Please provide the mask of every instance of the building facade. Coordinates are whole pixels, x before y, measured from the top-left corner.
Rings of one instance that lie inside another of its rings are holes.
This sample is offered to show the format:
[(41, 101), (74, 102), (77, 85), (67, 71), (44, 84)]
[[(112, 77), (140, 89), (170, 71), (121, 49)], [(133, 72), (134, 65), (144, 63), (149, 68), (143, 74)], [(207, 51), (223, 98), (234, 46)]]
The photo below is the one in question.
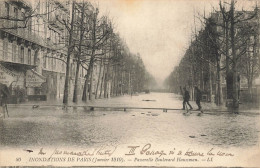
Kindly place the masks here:
[[(43, 100), (63, 97), (66, 65), (66, 57), (68, 48), (67, 43), (68, 31), (62, 21), (69, 21), (71, 14), (71, 3), (68, 1), (42, 0), (34, 2), (30, 1), (17, 0), (15, 1), (8, 0), (4, 1), (0, 1), (1, 20), (0, 23), (0, 82), (5, 84), (10, 88), (12, 95), (11, 101), (16, 102), (22, 101), (26, 99), (39, 99)], [(69, 90), (69, 95), (72, 96), (74, 87), (74, 80), (76, 68), (76, 63), (72, 53), (71, 64)], [(79, 82), (80, 84), (78, 93), (81, 94), (83, 90), (85, 72), (87, 71), (80, 66)], [(34, 13), (30, 13), (30, 11), (35, 11)]]

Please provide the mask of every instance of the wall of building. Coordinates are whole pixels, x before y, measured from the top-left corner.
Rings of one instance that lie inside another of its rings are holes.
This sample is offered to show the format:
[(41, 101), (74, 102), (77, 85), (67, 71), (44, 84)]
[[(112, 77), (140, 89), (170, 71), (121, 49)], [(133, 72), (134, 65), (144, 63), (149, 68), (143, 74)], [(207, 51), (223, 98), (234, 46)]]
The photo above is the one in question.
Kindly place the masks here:
[[(28, 22), (27, 28), (1, 29), (7, 27), (11, 27), (15, 25), (21, 26), (23, 24), (8, 20), (5, 20), (0, 23), (0, 65), (8, 62), (18, 69), (24, 66), (27, 69), (22, 73), (18, 73), (14, 70), (10, 70), (20, 77), (16, 83), (10, 80), (12, 79), (7, 77), (9, 81), (4, 83), (8, 84), (13, 83), (13, 88), (17, 87), (25, 89), (28, 95), (40, 94), (47, 95), (48, 98), (63, 98), (66, 64), (66, 55), (68, 49), (66, 45), (67, 41), (68, 33), (64, 25), (60, 23), (57, 19), (69, 19), (71, 16), (71, 6), (69, 1), (41, 0), (38, 2), (36, 1), (32, 3), (27, 1), (0, 1), (0, 12), (1, 16), (16, 16), (18, 19), (26, 9), (31, 9), (36, 10), (39, 15), (38, 17), (32, 17)], [(26, 72), (31, 69), (38, 74), (42, 75), (42, 79), (46, 81), (39, 87), (26, 87)], [(73, 59), (74, 56), (72, 54), (71, 65), (69, 95), (72, 97), (74, 89), (74, 85), (76, 69), (76, 63)], [(84, 84), (85, 80), (86, 70), (80, 67), (79, 76), (79, 86), (78, 90), (79, 96), (83, 93)], [(93, 74), (94, 83), (96, 83), (98, 79), (99, 68), (96, 66), (94, 70), (94, 76)], [(92, 87), (94, 93), (95, 91), (96, 87)], [(21, 6), (20, 6), (22, 2), (25, 3)], [(4, 82), (1, 78), (0, 82)]]

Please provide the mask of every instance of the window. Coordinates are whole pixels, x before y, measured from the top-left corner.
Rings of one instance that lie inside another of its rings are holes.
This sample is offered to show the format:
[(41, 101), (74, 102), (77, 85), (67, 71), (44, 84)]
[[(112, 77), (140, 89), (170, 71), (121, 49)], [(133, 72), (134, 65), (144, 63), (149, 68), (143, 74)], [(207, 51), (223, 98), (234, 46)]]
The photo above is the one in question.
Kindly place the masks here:
[(50, 6), (49, 8), (50, 5), (48, 1), (46, 1), (46, 7), (47, 19), (49, 22), (50, 18), (49, 20), (50, 16)]
[(43, 67), (46, 68), (47, 62), (46, 58), (46, 54), (44, 54), (43, 61)]
[(49, 29), (50, 40), (52, 41), (53, 39), (52, 35), (52, 31), (53, 30)]
[[(16, 8), (14, 8), (14, 16), (16, 20), (18, 17), (18, 9)], [(14, 21), (14, 26), (17, 27), (17, 21)]]
[(41, 2), (40, 0), (41, 4), (40, 2), (41, 6), (39, 6), (40, 10), (40, 14), (41, 14), (45, 13), (46, 5), (45, 7), (45, 2)]
[(51, 29), (49, 27), (47, 30), (47, 38), (50, 39), (51, 39)]
[(52, 28), (51, 31), (51, 39), (54, 44), (55, 38), (55, 32)]
[(8, 3), (6, 1), (5, 3), (5, 8), (6, 16), (9, 17), (10, 11), (10, 7)]
[(52, 30), (52, 42), (55, 43), (55, 32), (56, 31)]
[(56, 69), (56, 58), (54, 58), (53, 61), (53, 69)]
[(66, 63), (62, 62), (62, 72), (66, 71), (65, 70), (65, 64)]
[[(54, 67), (54, 58), (50, 58), (51, 64), (50, 63), (50, 67), (53, 71)], [(50, 56), (53, 57), (53, 55)]]
[(31, 34), (32, 32), (32, 20), (30, 18), (28, 21), (28, 34)]
[(16, 62), (17, 50), (17, 46), (14, 42), (12, 45), (12, 62)]
[(41, 6), (41, 2), (38, 3), (37, 12), (38, 14), (42, 14), (40, 13), (41, 11), (40, 12)]
[(37, 24), (36, 22), (37, 26), (36, 24), (37, 28), (37, 35), (40, 36), (40, 21), (41, 20), (37, 19)]
[(6, 39), (4, 40), (3, 41), (3, 59), (6, 60), (8, 59), (8, 40)]
[(33, 65), (38, 65), (39, 58), (38, 57), (39, 51), (37, 50), (35, 50), (33, 56), (34, 54), (33, 61)]
[(61, 36), (58, 32), (58, 43), (61, 43)]
[(95, 74), (97, 71), (97, 65), (94, 65), (94, 70), (93, 70)]
[(43, 3), (45, 3), (44, 7), (45, 11), (45, 13), (49, 14), (48, 13), (48, 7), (49, 9), (48, 5), (48, 1), (47, 1)]
[(20, 54), (20, 62), (23, 63), (24, 63), (24, 47), (21, 47)]
[(59, 35), (58, 37), (58, 32), (55, 32), (55, 42), (57, 45), (59, 38), (58, 40)]
[(52, 66), (52, 60), (51, 55), (47, 55), (51, 57), (46, 59), (48, 60), (47, 63), (48, 65), (47, 66), (49, 70)]
[(28, 64), (31, 65), (31, 49), (28, 49)]

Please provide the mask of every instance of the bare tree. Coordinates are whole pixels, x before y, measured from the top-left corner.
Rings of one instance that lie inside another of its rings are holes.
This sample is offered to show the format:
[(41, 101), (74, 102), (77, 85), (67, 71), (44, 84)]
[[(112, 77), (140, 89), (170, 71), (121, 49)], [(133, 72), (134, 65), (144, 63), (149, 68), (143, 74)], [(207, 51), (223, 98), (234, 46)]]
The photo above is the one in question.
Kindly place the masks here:
[[(87, 97), (88, 91), (89, 89), (89, 98), (92, 99), (92, 87), (90, 78), (92, 74), (95, 61), (96, 57), (100, 56), (101, 55), (105, 55), (102, 52), (102, 46), (104, 45), (112, 31), (111, 23), (109, 26), (106, 22), (106, 17), (104, 17), (98, 18), (98, 14), (99, 12), (97, 8), (96, 9), (93, 13), (93, 14), (91, 18), (91, 24), (90, 31), (89, 35), (87, 39), (89, 41), (89, 45), (87, 47), (89, 48), (90, 52), (90, 54), (85, 54), (90, 57), (89, 60), (88, 64), (88, 68), (87, 73), (85, 77), (85, 81), (83, 93), (82, 98), (83, 101), (87, 101)], [(103, 31), (104, 25), (106, 28), (104, 33)], [(90, 84), (88, 87), (88, 82), (90, 82)], [(97, 53), (100, 52), (101, 52), (101, 53)]]
[(84, 55), (82, 51), (83, 43), (84, 38), (86, 33), (87, 34), (89, 30), (88, 31), (89, 23), (89, 15), (87, 16), (85, 15), (89, 12), (86, 10), (90, 10), (88, 8), (89, 4), (83, 1), (83, 2), (77, 5), (81, 14), (79, 22), (79, 41), (76, 47), (78, 49), (75, 57), (76, 61), (76, 68), (75, 81), (73, 97), (73, 102), (77, 102), (78, 100), (78, 86), (79, 70), (81, 65), (82, 57), (84, 58)]
[[(67, 52), (66, 69), (65, 78), (64, 93), (63, 102), (64, 104), (68, 104), (69, 87), (69, 82), (70, 66), (71, 54), (74, 48), (73, 36), (74, 24), (75, 6), (75, 1), (72, 1), (72, 17), (70, 23), (70, 27), (68, 33), (69, 31), (68, 48)], [(63, 22), (67, 25), (65, 21)]]

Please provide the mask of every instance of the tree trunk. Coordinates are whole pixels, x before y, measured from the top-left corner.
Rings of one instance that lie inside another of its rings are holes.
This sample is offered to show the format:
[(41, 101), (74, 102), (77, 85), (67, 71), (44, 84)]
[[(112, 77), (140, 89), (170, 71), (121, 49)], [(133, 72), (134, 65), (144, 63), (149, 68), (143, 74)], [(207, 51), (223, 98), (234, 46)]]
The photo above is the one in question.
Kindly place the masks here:
[(204, 91), (204, 87), (203, 82), (204, 84), (203, 79), (203, 65), (201, 64), (199, 75), (200, 77), (199, 81), (200, 85), (200, 87), (202, 90), (203, 91)]
[[(102, 71), (101, 73), (102, 69), (103, 59), (101, 59), (101, 61), (99, 71), (98, 80), (95, 93), (95, 99), (99, 98), (98, 97), (98, 93), (100, 82), (101, 75)], [(102, 87), (102, 86), (101, 85), (101, 87)]]
[(108, 98), (108, 94), (109, 90), (108, 88), (110, 77), (111, 75), (109, 74), (113, 72), (111, 72), (110, 61), (110, 54), (109, 57), (106, 71), (105, 75), (105, 79), (104, 92), (104, 97), (107, 98)]
[(131, 72), (129, 72), (128, 79), (128, 93), (130, 96), (131, 92)]
[(216, 98), (217, 102), (216, 101), (217, 105), (221, 105), (222, 103), (222, 89), (221, 85), (220, 70), (220, 56), (217, 55), (217, 98), (216, 96), (217, 100)]
[(76, 72), (75, 80), (74, 91), (73, 98), (73, 102), (77, 103), (78, 101), (77, 94), (78, 96), (78, 80), (79, 72), (80, 62), (79, 58), (77, 59)]
[(115, 88), (115, 77), (114, 66), (112, 69), (112, 77), (111, 86), (111, 90), (110, 95), (113, 96), (114, 96), (115, 90), (114, 92)]
[(231, 12), (230, 10), (231, 18), (230, 16), (231, 22), (230, 30), (231, 38), (231, 46), (233, 65), (232, 69), (233, 73), (233, 104), (233, 108), (235, 109), (239, 107), (238, 99), (238, 95), (237, 78), (237, 59), (235, 47), (235, 33), (234, 12), (234, 0), (232, 0), (231, 3)]
[[(105, 78), (105, 65), (103, 65), (103, 70), (101, 82), (101, 86), (100, 91), (99, 98), (101, 98), (103, 90)], [(105, 89), (104, 90), (105, 92)], [(104, 98), (105, 98), (105, 97), (104, 96)]]
[(72, 11), (71, 26), (69, 34), (69, 40), (67, 56), (66, 64), (66, 68), (65, 81), (64, 92), (63, 103), (67, 105), (68, 103), (69, 81), (70, 65), (70, 55), (73, 49), (72, 44), (73, 31), (74, 25), (74, 9), (75, 3), (73, 0), (72, 5)]
[(121, 82), (120, 95), (123, 95), (123, 71), (121, 69)]
[(82, 99), (83, 101), (87, 101), (88, 93), (88, 92), (90, 89), (89, 87), (88, 89), (88, 84), (90, 77), (91, 74), (93, 69), (94, 60), (94, 56), (91, 56), (90, 62), (89, 65), (86, 76), (85, 77), (85, 83), (83, 93)]
[(93, 100), (92, 87), (93, 89), (93, 67), (92, 69), (90, 79), (89, 93), (89, 100)]
[[(109, 47), (110, 49), (108, 57), (108, 62), (106, 66), (106, 69), (104, 68), (104, 98), (108, 98), (108, 90), (109, 92), (108, 87), (109, 81), (111, 70), (110, 65), (111, 61), (110, 63), (111, 59), (110, 61), (111, 53), (111, 44), (110, 42)], [(106, 70), (106, 73), (105, 71)]]
[(250, 97), (251, 100), (248, 101), (250, 101), (254, 100), (253, 99), (252, 84), (252, 79), (248, 79), (248, 89)]
[(118, 75), (119, 77), (118, 73), (119, 74), (117, 66), (115, 66), (115, 95), (118, 96)]
[(86, 78), (88, 78), (86, 76), (88, 75), (85, 75), (85, 79), (83, 91), (82, 97), (82, 101), (87, 101), (87, 92), (88, 86), (87, 88), (88, 82)]
[(74, 87), (73, 102), (78, 102), (78, 85), (79, 71), (81, 60), (80, 61), (81, 53), (81, 49), (84, 33), (83, 26), (84, 18), (85, 14), (84, 16), (85, 4), (83, 0), (81, 15), (81, 19), (80, 34), (79, 46), (79, 50), (76, 57), (77, 61), (76, 70), (75, 83)]
[(104, 75), (104, 98), (107, 98), (107, 71)]
[[(228, 101), (227, 100), (232, 98), (232, 83), (229, 82), (233, 80), (230, 79), (231, 75), (230, 72), (230, 68), (229, 61), (230, 63), (229, 56), (229, 21), (227, 20), (223, 20), (224, 26), (224, 30), (225, 34), (224, 39), (225, 37), (225, 48), (226, 64), (226, 105), (228, 105)], [(225, 13), (222, 14), (225, 15)]]
[(91, 34), (92, 34), (91, 38), (92, 36), (91, 54), (90, 60), (86, 76), (84, 88), (82, 99), (83, 101), (87, 101), (88, 93), (88, 91), (89, 89), (91, 94), (91, 90), (88, 88), (88, 84), (91, 73), (92, 75), (94, 61), (95, 57), (96, 43), (96, 30), (97, 14), (98, 14), (96, 10), (96, 14), (95, 12), (94, 15), (92, 22), (93, 20), (93, 25), (92, 29), (93, 27)]
[(213, 99), (212, 101), (212, 81), (211, 68), (211, 64), (209, 61), (209, 99), (212, 104), (214, 101)]

